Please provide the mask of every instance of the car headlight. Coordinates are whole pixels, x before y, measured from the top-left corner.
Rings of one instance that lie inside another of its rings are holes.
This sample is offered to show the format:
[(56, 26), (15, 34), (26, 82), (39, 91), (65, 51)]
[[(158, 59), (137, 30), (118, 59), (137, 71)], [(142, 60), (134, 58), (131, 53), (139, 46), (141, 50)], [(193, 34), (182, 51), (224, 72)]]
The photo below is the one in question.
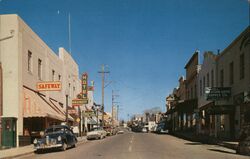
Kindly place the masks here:
[(33, 142), (34, 144), (38, 144), (36, 143), (38, 142), (36, 138), (35, 138)]
[(61, 136), (58, 136), (57, 140), (60, 141), (62, 140)]

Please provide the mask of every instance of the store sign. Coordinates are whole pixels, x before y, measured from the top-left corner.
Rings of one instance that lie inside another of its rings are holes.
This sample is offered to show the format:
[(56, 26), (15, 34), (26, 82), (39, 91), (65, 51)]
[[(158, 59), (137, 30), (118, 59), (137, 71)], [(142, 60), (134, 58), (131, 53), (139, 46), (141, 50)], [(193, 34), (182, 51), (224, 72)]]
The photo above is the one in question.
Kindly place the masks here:
[[(85, 72), (82, 76), (82, 99), (83, 99), (88, 102), (88, 99), (87, 101), (88, 97), (88, 74), (86, 73)], [(87, 104), (86, 102), (85, 104)]]
[(84, 113), (83, 111), (83, 116), (86, 117), (91, 117), (95, 116), (95, 113), (92, 111), (85, 111)]
[(62, 87), (62, 85), (60, 81), (54, 82), (55, 81), (51, 81), (47, 82), (38, 82), (37, 85), (37, 91), (61, 91)]
[(231, 87), (206, 87), (205, 90), (206, 98), (208, 101), (212, 101), (225, 100), (230, 98), (231, 96)]
[(73, 99), (72, 102), (72, 106), (79, 106), (85, 104), (89, 103), (88, 102), (88, 99), (84, 98), (85, 99)]

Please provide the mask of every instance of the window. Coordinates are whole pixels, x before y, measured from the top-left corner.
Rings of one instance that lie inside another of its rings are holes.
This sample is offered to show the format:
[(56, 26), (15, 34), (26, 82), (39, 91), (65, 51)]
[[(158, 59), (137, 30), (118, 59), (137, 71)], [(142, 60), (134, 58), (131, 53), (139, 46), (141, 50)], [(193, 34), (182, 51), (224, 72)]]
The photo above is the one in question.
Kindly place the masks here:
[(42, 78), (42, 60), (40, 59), (38, 59), (38, 79), (41, 80)]
[(209, 78), (210, 80), (209, 73), (207, 73), (207, 74), (207, 87), (210, 87), (210, 81)]
[(195, 83), (194, 93), (196, 99), (197, 97), (197, 85)]
[(55, 81), (55, 70), (52, 70), (52, 81)]
[(224, 69), (220, 70), (220, 86), (223, 87), (224, 85), (224, 70), (222, 70)]
[(211, 74), (211, 87), (214, 87), (214, 71), (212, 69)]
[(229, 65), (229, 76), (230, 84), (233, 84), (234, 82), (234, 64), (232, 61)]
[(202, 96), (202, 80), (200, 80), (200, 96)]
[(61, 81), (61, 75), (58, 75), (58, 80)]
[(240, 57), (240, 71), (239, 69), (240, 73), (240, 79), (244, 79), (245, 67), (245, 60), (244, 62), (245, 58), (244, 60), (244, 54), (241, 54)]
[(205, 94), (205, 75), (203, 78), (203, 91)]
[(31, 72), (32, 72), (32, 52), (30, 51), (28, 51), (28, 71)]
[(191, 99), (193, 99), (193, 88), (191, 86)]

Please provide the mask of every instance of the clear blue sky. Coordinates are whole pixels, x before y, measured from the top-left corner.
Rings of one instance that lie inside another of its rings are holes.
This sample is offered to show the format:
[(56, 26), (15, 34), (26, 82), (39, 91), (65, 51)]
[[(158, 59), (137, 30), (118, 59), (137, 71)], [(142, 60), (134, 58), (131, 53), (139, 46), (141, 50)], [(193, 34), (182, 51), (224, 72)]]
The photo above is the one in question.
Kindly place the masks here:
[(95, 80), (95, 99), (97, 103), (101, 103), (101, 76), (97, 73), (100, 69), (102, 64), (108, 65), (110, 73), (107, 77), (108, 81), (117, 81), (105, 89), (105, 104), (107, 112), (111, 110), (111, 89), (118, 90), (119, 98), (115, 101), (119, 101), (122, 108), (121, 113), (121, 117), (126, 119), (128, 114), (139, 113), (148, 108), (157, 106), (165, 109), (165, 98), (178, 84), (178, 77), (185, 74), (184, 66), (187, 62), (195, 50), (198, 49), (202, 52), (209, 50), (216, 52), (217, 49), (223, 50), (226, 47), (249, 25), (249, 8), (247, 0), (133, 0), (27, 0), (0, 0), (0, 14), (7, 14), (12, 13), (19, 14), (26, 23), (57, 53), (60, 46), (68, 48), (68, 15), (69, 11), (71, 15), (72, 39), (72, 55), (80, 67), (80, 73), (88, 71), (90, 79)]

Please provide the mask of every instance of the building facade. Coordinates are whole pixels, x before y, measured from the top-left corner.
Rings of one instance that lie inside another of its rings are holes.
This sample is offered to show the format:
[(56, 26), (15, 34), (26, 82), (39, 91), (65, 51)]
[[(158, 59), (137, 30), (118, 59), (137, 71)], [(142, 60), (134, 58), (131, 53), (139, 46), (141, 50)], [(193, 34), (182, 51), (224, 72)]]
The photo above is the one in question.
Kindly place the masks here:
[(209, 114), (208, 108), (215, 105), (213, 101), (209, 101), (207, 100), (205, 92), (206, 88), (215, 87), (216, 87), (216, 74), (217, 70), (216, 69), (217, 55), (213, 54), (213, 52), (205, 52), (204, 55), (203, 62), (201, 66), (201, 70), (199, 71), (197, 83), (198, 89), (198, 98), (199, 118), (199, 124), (198, 133), (204, 135), (209, 135), (211, 136), (217, 134), (215, 133), (218, 129), (215, 121), (219, 120), (216, 117), (220, 118), (217, 115), (213, 114)]
[[(78, 66), (70, 54), (63, 48), (59, 48), (58, 55), (52, 51), (40, 37), (17, 15), (1, 15), (0, 18), (0, 36), (4, 36), (10, 30), (15, 30), (13, 38), (0, 43), (0, 48), (1, 60), (3, 71), (3, 102), (2, 125), (2, 139), (7, 139), (9, 140), (2, 141), (3, 145), (12, 147), (21, 145), (25, 142), (31, 141), (33, 137), (38, 136), (40, 131), (53, 124), (59, 124), (65, 121), (65, 111), (67, 105), (71, 107), (71, 102), (81, 91), (81, 83), (79, 79), (79, 71)], [(60, 82), (62, 87), (60, 91), (37, 91), (37, 82), (46, 82), (48, 81), (53, 82), (57, 81)], [(73, 122), (75, 120), (69, 115), (69, 121)], [(68, 97), (68, 103), (66, 103), (66, 97)], [(13, 138), (10, 136), (16, 136)]]
[(240, 135), (241, 130), (245, 125), (250, 124), (249, 116), (250, 108), (249, 100), (250, 88), (250, 30), (249, 25), (224, 51), (218, 56), (217, 65), (217, 86), (222, 88), (229, 87), (231, 90), (231, 97), (227, 100), (219, 100), (214, 103), (219, 107), (218, 112), (220, 116), (219, 124), (221, 125), (221, 133), (220, 135), (226, 138), (234, 138), (238, 139)]

